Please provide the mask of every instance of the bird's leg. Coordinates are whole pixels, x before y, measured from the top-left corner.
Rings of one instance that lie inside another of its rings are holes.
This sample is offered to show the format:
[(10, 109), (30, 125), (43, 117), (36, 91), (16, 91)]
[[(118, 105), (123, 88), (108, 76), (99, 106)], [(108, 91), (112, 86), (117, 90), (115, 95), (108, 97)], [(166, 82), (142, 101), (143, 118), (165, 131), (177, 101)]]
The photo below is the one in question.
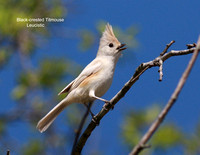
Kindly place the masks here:
[(110, 101), (104, 99), (96, 96), (93, 90), (89, 92), (89, 96), (102, 101), (106, 103), (104, 104), (103, 108), (107, 111), (109, 110), (105, 107), (108, 106), (110, 104), (112, 107), (112, 111), (114, 108), (113, 104), (112, 106), (110, 102)]
[(113, 106), (111, 108), (113, 111), (114, 107), (111, 103), (111, 102), (102, 98), (95, 96), (92, 97), (95, 98), (104, 102), (106, 103), (103, 105), (103, 107), (107, 112), (108, 110), (106, 107), (109, 105)]
[(110, 103), (111, 102), (107, 100), (96, 96), (93, 96), (93, 98), (97, 99), (106, 103)]
[(89, 92), (89, 96), (96, 99), (100, 100), (106, 103), (109, 103), (110, 101), (104, 99), (96, 96), (94, 90), (92, 90)]

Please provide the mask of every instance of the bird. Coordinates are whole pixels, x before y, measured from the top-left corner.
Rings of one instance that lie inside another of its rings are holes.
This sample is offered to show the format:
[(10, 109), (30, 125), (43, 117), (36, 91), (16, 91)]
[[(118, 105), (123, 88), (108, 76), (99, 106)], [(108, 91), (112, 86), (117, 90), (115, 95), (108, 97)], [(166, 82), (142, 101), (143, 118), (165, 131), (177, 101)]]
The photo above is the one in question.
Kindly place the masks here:
[(36, 128), (42, 133), (47, 130), (47, 129), (61, 112), (69, 105), (73, 103), (77, 103), (86, 104), (94, 102), (96, 100), (100, 100), (106, 103), (109, 103), (109, 101), (105, 99), (101, 98), (107, 91), (110, 87), (112, 82), (114, 73), (118, 60), (122, 53), (122, 51), (126, 49), (125, 44), (121, 44), (116, 37), (114, 33), (111, 24), (107, 23), (104, 31), (100, 40), (98, 51), (95, 59), (84, 68), (77, 78), (76, 78), (63, 89), (58, 95), (65, 93), (67, 93), (66, 97), (59, 103), (48, 113), (39, 121)]

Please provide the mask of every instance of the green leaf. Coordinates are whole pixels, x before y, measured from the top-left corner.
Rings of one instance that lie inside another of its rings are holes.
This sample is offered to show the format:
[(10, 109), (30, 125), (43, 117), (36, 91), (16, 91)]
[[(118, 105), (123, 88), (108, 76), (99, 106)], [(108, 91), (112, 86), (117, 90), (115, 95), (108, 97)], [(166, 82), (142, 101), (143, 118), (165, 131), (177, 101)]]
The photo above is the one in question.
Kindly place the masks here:
[(27, 87), (23, 85), (19, 85), (15, 87), (12, 91), (11, 95), (14, 100), (19, 100), (25, 97), (25, 96), (27, 92)]

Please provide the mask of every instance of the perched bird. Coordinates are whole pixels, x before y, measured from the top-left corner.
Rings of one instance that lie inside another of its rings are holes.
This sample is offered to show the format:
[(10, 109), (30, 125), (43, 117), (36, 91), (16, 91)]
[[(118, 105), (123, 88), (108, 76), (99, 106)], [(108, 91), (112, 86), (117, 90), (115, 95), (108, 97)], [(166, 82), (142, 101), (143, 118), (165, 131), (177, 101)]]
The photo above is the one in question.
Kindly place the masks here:
[(37, 125), (37, 129), (41, 132), (44, 132), (52, 123), (61, 112), (69, 105), (73, 103), (78, 103), (87, 104), (92, 102), (97, 99), (105, 102), (109, 102), (108, 101), (100, 97), (104, 95), (111, 85), (113, 79), (113, 75), (115, 70), (116, 64), (121, 54), (121, 51), (126, 49), (125, 44), (121, 44), (115, 36), (111, 25), (107, 24), (100, 40), (99, 48), (95, 59), (89, 64), (85, 67), (78, 77), (66, 86), (58, 95), (62, 94), (63, 93), (68, 93), (66, 97), (58, 104), (45, 116), (39, 121)]

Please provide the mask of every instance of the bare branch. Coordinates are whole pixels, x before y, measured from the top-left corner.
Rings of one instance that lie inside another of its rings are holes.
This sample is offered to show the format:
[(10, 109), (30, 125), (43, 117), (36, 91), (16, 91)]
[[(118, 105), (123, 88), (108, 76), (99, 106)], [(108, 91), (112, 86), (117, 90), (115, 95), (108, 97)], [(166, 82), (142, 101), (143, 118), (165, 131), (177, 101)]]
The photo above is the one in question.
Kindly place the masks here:
[[(102, 108), (100, 112), (95, 116), (97, 124), (96, 122), (91, 121), (83, 133), (78, 142), (74, 150), (76, 154), (80, 154), (87, 140), (91, 134), (92, 132), (96, 127), (98, 123), (109, 111), (110, 109), (114, 107), (114, 106), (121, 98), (125, 96), (125, 95), (132, 86), (146, 70), (152, 67), (160, 66), (160, 61), (164, 62), (164, 61), (173, 56), (186, 55), (192, 53), (193, 53), (196, 48), (195, 47), (193, 48), (188, 49), (184, 50), (176, 51), (173, 50), (168, 53), (164, 52), (163, 51), (164, 55), (160, 56), (159, 56), (153, 60), (145, 63), (143, 63), (140, 65), (139, 65), (134, 74), (131, 78), (116, 95), (110, 100), (110, 104), (104, 104), (104, 108)], [(169, 48), (168, 46), (167, 50)]]
[(163, 61), (161, 60), (159, 60), (159, 64), (160, 64), (158, 72), (160, 73), (160, 76), (159, 81), (162, 81), (163, 75)]
[(80, 135), (83, 127), (87, 118), (90, 111), (90, 110), (92, 103), (93, 102), (89, 103), (88, 107), (79, 125), (79, 127), (77, 131), (76, 132), (76, 133), (73, 145), (72, 149), (72, 153), (71, 154), (73, 155), (75, 147), (76, 146)]
[(169, 100), (167, 104), (158, 116), (155, 122), (153, 123), (152, 124), (149, 129), (146, 133), (142, 138), (139, 143), (135, 146), (130, 154), (131, 155), (136, 155), (140, 153), (146, 147), (144, 147), (148, 141), (150, 139), (161, 124), (171, 108), (177, 99), (187, 79), (196, 60), (198, 55), (198, 51), (200, 50), (200, 36), (197, 43), (197, 47), (194, 52), (191, 59), (188, 64), (188, 65), (183, 74), (174, 92)]
[(167, 51), (172, 44), (176, 42), (173, 40), (168, 44), (167, 43), (166, 47), (160, 55), (161, 56), (163, 56), (166, 52), (167, 54)]
[(194, 44), (188, 44), (186, 45), (188, 49), (195, 47), (196, 47), (196, 43), (192, 43)]
[[(159, 71), (160, 75), (159, 81), (162, 81), (163, 75), (163, 60), (160, 59), (159, 62), (159, 68), (158, 73)], [(176, 42), (173, 40), (168, 44), (167, 43), (166, 47), (160, 55), (161, 58), (165, 53), (167, 53), (167, 51), (172, 44)]]

